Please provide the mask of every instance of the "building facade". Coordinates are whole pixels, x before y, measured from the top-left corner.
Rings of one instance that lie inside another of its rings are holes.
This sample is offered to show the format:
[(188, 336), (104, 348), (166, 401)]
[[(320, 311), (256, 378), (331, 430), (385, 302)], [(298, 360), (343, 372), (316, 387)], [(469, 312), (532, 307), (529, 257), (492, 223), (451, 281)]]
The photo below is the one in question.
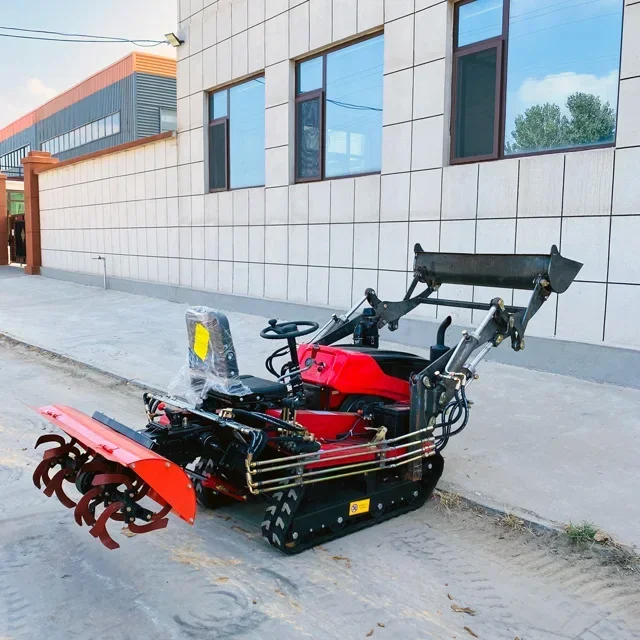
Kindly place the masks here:
[(57, 96), (50, 101), (0, 130), (0, 171), (10, 178), (19, 178), (22, 174), (21, 159), (33, 150), (44, 150), (63, 160), (114, 146), (166, 130), (175, 128), (176, 102), (176, 60), (160, 56), (134, 52)]
[[(177, 137), (48, 170), (40, 175), (43, 274), (98, 283), (97, 252), (107, 255), (107, 273), (121, 289), (145, 282), (160, 296), (179, 289), (230, 294), (228, 300), (263, 299), (334, 309), (346, 309), (371, 286), (385, 299), (401, 299), (411, 278), (412, 246), (419, 241), (425, 250), (452, 252), (548, 253), (552, 244), (584, 265), (575, 284), (560, 299), (553, 295), (529, 327), (529, 335), (638, 350), (640, 342), (633, 320), (640, 312), (640, 270), (636, 256), (640, 226), (640, 193), (635, 180), (640, 158), (640, 1), (597, 0), (560, 3), (538, 0), (180, 0), (177, 75)], [(439, 293), (443, 298), (487, 301), (497, 294), (515, 305), (528, 302), (527, 292), (444, 285)], [(450, 313), (462, 325), (473, 321), (471, 310), (427, 307), (412, 312), (412, 319), (435, 322)]]

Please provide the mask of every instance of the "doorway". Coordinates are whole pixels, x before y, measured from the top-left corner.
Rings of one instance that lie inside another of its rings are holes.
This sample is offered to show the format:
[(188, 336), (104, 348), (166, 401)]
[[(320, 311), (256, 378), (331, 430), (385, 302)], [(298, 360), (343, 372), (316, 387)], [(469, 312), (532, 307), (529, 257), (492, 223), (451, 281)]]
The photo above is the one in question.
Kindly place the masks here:
[(26, 234), (24, 214), (18, 215), (9, 215), (9, 247), (10, 263), (26, 264)]

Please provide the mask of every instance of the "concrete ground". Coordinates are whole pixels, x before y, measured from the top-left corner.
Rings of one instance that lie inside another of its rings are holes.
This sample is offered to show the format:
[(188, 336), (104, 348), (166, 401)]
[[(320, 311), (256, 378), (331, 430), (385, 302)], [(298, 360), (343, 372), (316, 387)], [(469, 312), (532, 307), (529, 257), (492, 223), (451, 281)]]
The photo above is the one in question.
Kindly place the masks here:
[[(479, 368), (480, 380), (470, 385), (469, 396), (475, 402), (467, 430), (452, 440), (445, 452), (445, 470), (441, 484), (477, 501), (509, 510), (530, 512), (542, 518), (560, 522), (587, 520), (606, 530), (625, 543), (640, 547), (640, 475), (637, 471), (640, 440), (640, 391), (488, 362)], [(37, 277), (0, 279), (0, 333), (66, 356), (124, 378), (163, 389), (183, 364), (186, 354), (185, 305)], [(267, 318), (236, 313), (228, 313), (241, 372), (268, 377), (262, 363), (274, 345), (258, 336)], [(142, 426), (142, 411), (127, 421), (133, 426)], [(60, 402), (50, 393), (41, 402)], [(426, 354), (426, 351), (408, 347), (404, 350)], [(40, 383), (33, 381), (34, 394)]]
[(118, 522), (109, 527), (122, 548), (109, 552), (73, 521), (72, 512), (35, 489), (30, 478), (40, 454), (32, 449), (36, 436), (54, 429), (28, 407), (56, 400), (88, 412), (100, 408), (121, 421), (135, 425), (141, 414), (140, 389), (80, 366), (0, 338), (0, 637), (14, 640), (84, 638), (97, 640), (282, 639), (314, 638), (320, 640), (371, 638), (525, 640), (628, 640), (640, 638), (640, 574), (610, 563), (602, 554), (572, 549), (559, 537), (512, 530), (487, 515), (462, 508), (446, 509), (433, 500), (419, 510), (290, 558), (279, 554), (261, 539), (258, 527), (263, 512), (242, 504), (221, 512), (200, 510), (194, 528), (172, 516), (168, 529), (130, 538), (122, 534)]

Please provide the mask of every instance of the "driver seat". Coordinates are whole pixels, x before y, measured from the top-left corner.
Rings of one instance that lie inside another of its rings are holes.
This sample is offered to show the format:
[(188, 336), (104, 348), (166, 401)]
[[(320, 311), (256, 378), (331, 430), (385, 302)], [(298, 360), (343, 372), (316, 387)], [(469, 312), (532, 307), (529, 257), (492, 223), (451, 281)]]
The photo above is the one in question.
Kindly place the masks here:
[(252, 394), (263, 397), (274, 398), (285, 398), (288, 392), (286, 385), (277, 381), (269, 380), (249, 375), (240, 375), (239, 379), (251, 390)]
[(195, 307), (187, 310), (186, 315), (187, 330), (189, 338), (189, 371), (192, 390), (204, 399), (208, 395), (221, 397), (233, 404), (242, 397), (244, 402), (266, 398), (279, 399), (287, 396), (288, 392), (287, 386), (277, 381), (268, 380), (250, 375), (239, 375), (236, 354), (228, 320), (225, 314), (220, 311), (206, 307)]

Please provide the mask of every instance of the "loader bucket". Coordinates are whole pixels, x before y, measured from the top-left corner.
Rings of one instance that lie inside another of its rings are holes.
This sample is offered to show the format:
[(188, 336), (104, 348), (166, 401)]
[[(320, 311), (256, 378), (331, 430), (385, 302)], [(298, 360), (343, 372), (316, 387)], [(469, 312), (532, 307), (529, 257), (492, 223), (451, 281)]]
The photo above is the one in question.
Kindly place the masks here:
[(565, 258), (559, 254), (557, 247), (553, 245), (548, 255), (524, 254), (520, 255), (508, 254), (476, 254), (423, 252), (419, 244), (415, 248), (414, 273), (421, 281), (432, 286), (445, 283), (533, 290), (538, 278), (545, 278), (549, 283), (552, 291), (559, 294), (566, 291), (577, 275), (583, 265), (578, 262)]
[[(67, 442), (61, 435), (51, 434), (41, 436), (35, 446), (50, 442), (56, 445), (44, 452), (43, 460), (37, 467), (33, 476), (34, 483), (39, 489), (43, 484), (45, 495), (50, 496), (54, 493), (65, 507), (75, 508), (75, 520), (80, 526), (84, 522), (92, 527), (90, 532), (108, 548), (113, 549), (120, 547), (105, 529), (108, 519), (124, 522), (133, 533), (143, 533), (166, 527), (168, 521), (165, 516), (171, 511), (190, 524), (194, 523), (196, 504), (195, 492), (191, 481), (182, 468), (128, 437), (70, 407), (51, 405), (35, 410), (42, 416), (65, 432), (71, 439)], [(82, 495), (77, 502), (66, 494), (63, 488), (65, 482), (74, 485)], [(160, 511), (154, 512), (139, 502), (143, 499), (151, 500), (160, 506)], [(98, 507), (105, 508), (98, 514)]]

